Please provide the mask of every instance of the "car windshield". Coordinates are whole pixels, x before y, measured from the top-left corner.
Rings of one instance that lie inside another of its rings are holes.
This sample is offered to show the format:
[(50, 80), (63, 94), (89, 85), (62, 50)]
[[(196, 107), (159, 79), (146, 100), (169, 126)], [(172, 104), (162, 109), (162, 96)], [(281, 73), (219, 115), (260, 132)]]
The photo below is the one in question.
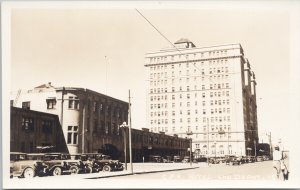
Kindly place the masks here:
[(11, 154), (10, 159), (12, 161), (26, 160), (27, 159), (25, 154)]
[(71, 159), (70, 155), (61, 155), (61, 159), (64, 160), (66, 160)]

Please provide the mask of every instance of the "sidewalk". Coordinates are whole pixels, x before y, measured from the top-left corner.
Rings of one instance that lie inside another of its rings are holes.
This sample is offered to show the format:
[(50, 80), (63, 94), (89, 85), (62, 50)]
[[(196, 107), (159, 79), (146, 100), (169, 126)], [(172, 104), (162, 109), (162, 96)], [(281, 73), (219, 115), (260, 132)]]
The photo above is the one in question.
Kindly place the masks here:
[(133, 163), (133, 173), (131, 173), (130, 166), (130, 164), (127, 164), (127, 172), (126, 170), (122, 171), (110, 172), (102, 172), (94, 174), (87, 174), (90, 175), (83, 178), (86, 179), (93, 179), (104, 178), (121, 176), (139, 174), (149, 173), (162, 172), (180, 170), (194, 169), (197, 168), (202, 167), (203, 164), (198, 163), (196, 164), (193, 163), (192, 166), (188, 163)]

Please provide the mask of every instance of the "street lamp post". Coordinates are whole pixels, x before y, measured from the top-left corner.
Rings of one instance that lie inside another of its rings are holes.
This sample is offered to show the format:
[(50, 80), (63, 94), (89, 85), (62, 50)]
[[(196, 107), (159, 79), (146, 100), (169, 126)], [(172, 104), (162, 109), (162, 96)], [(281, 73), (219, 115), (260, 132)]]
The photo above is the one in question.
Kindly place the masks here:
[(216, 141), (214, 141), (215, 151), (215, 163), (216, 161), (216, 143), (217, 145)]
[[(192, 167), (192, 137), (190, 137), (190, 164)], [(185, 133), (189, 136), (193, 135), (192, 131), (188, 131)]]
[(124, 142), (124, 156), (125, 170), (127, 170), (127, 145), (126, 130), (126, 126), (127, 128), (126, 122), (123, 122), (123, 124), (119, 126), (123, 128)]

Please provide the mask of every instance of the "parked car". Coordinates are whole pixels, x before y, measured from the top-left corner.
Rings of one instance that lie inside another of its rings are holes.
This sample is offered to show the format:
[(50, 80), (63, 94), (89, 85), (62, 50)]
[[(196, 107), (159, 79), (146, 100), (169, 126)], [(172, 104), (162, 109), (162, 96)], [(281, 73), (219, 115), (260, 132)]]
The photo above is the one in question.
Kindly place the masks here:
[(45, 156), (44, 162), (48, 167), (48, 173), (54, 176), (61, 175), (64, 173), (76, 174), (79, 173), (80, 169), (80, 162), (77, 160), (75, 160), (71, 159), (71, 156), (67, 154), (57, 153), (46, 153)]
[(45, 166), (44, 166), (42, 161), (38, 160), (28, 160), (27, 156), (25, 153), (15, 152), (11, 152), (10, 155), (10, 177), (18, 177), (31, 178), (36, 176), (39, 175), (44, 172), (44, 170)]
[(93, 171), (93, 160), (89, 154), (74, 154), (76, 155), (71, 155), (71, 158), (74, 160), (78, 160), (79, 164), (78, 165), (79, 171), (77, 172), (82, 173), (92, 173)]
[(225, 160), (226, 164), (233, 165), (238, 164), (236, 165), (240, 165), (242, 162), (242, 157), (235, 156), (233, 155), (228, 155), (230, 156), (225, 156)]
[(207, 162), (207, 158), (205, 157), (201, 157), (199, 158), (198, 158), (193, 159), (197, 162)]
[(265, 160), (264, 159), (263, 156), (257, 156), (256, 159), (257, 162), (261, 162)]
[(110, 156), (109, 155), (99, 154), (95, 157), (97, 158), (94, 162), (94, 164), (98, 165), (98, 166), (101, 172), (102, 171), (106, 172), (113, 171), (122, 171), (124, 168), (122, 163), (118, 160), (112, 160)]
[(270, 157), (266, 155), (263, 155), (264, 162), (265, 161), (271, 160), (270, 159)]
[(153, 162), (158, 163), (163, 162), (162, 157), (158, 155), (150, 155), (149, 158), (149, 162)]
[(173, 157), (173, 161), (174, 163), (179, 162), (181, 162), (182, 161), (180, 156), (177, 155)]
[(44, 176), (48, 174), (48, 164), (47, 166), (44, 162), (45, 156), (45, 154), (41, 153), (27, 153), (29, 154), (25, 154), (27, 155), (27, 159), (30, 160), (37, 160), (41, 162), (42, 162), (43, 167), (43, 171), (40, 171), (38, 175), (39, 176)]
[(171, 163), (172, 161), (171, 160), (171, 156), (166, 156), (162, 158), (162, 162), (165, 163)]
[(110, 156), (99, 153), (84, 153), (79, 156), (82, 162), (82, 165), (83, 163), (85, 168), (84, 171), (85, 173), (98, 172), (102, 171), (106, 172), (111, 171), (120, 171), (124, 169), (123, 164), (118, 160), (112, 160)]
[(188, 156), (184, 156), (183, 160), (181, 161), (184, 163), (189, 163), (190, 161), (190, 157)]

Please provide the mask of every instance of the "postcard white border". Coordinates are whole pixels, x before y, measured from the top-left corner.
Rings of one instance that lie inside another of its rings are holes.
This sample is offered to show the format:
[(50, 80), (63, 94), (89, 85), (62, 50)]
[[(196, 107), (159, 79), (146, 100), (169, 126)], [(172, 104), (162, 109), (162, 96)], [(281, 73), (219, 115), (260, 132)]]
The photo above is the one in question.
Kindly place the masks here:
[[(2, 35), (2, 116), (2, 133), (3, 167), (3, 182), (4, 188), (13, 188), (17, 189), (34, 188), (84, 188), (179, 188), (235, 188), (239, 187), (250, 188), (259, 188), (263, 187), (270, 188), (284, 188), (291, 187), (295, 188), (300, 186), (299, 177), (299, 171), (295, 168), (300, 168), (299, 159), (299, 149), (297, 145), (299, 130), (300, 87), (299, 83), (300, 43), (300, 5), (299, 1), (246, 1), (242, 2), (232, 1), (142, 1), (114, 1), (110, 2), (106, 1), (93, 1), (83, 2), (79, 1), (33, 2), (2, 2), (1, 12), (2, 16), (2, 25), (1, 29)], [(290, 111), (290, 116), (288, 125), (294, 126), (295, 132), (291, 134), (291, 138), (295, 139), (295, 147), (291, 147), (291, 166), (292, 170), (291, 179), (285, 182), (268, 181), (234, 180), (217, 180), (203, 180), (199, 181), (193, 180), (170, 181), (142, 180), (137, 181), (125, 180), (116, 180), (114, 184), (110, 181), (101, 180), (87, 180), (65, 181), (51, 178), (51, 181), (41, 183), (34, 179), (30, 180), (13, 180), (9, 179), (9, 155), (10, 133), (9, 129), (10, 117), (9, 98), (10, 86), (10, 15), (12, 8), (18, 8), (23, 9), (30, 8), (69, 9), (77, 8), (84, 9), (125, 9), (129, 8), (152, 9), (194, 9), (219, 10), (247, 10), (251, 9), (260, 10), (287, 10), (290, 14), (290, 24), (291, 28), (290, 51), (291, 60), (290, 65), (290, 86), (291, 96), (289, 97)]]

